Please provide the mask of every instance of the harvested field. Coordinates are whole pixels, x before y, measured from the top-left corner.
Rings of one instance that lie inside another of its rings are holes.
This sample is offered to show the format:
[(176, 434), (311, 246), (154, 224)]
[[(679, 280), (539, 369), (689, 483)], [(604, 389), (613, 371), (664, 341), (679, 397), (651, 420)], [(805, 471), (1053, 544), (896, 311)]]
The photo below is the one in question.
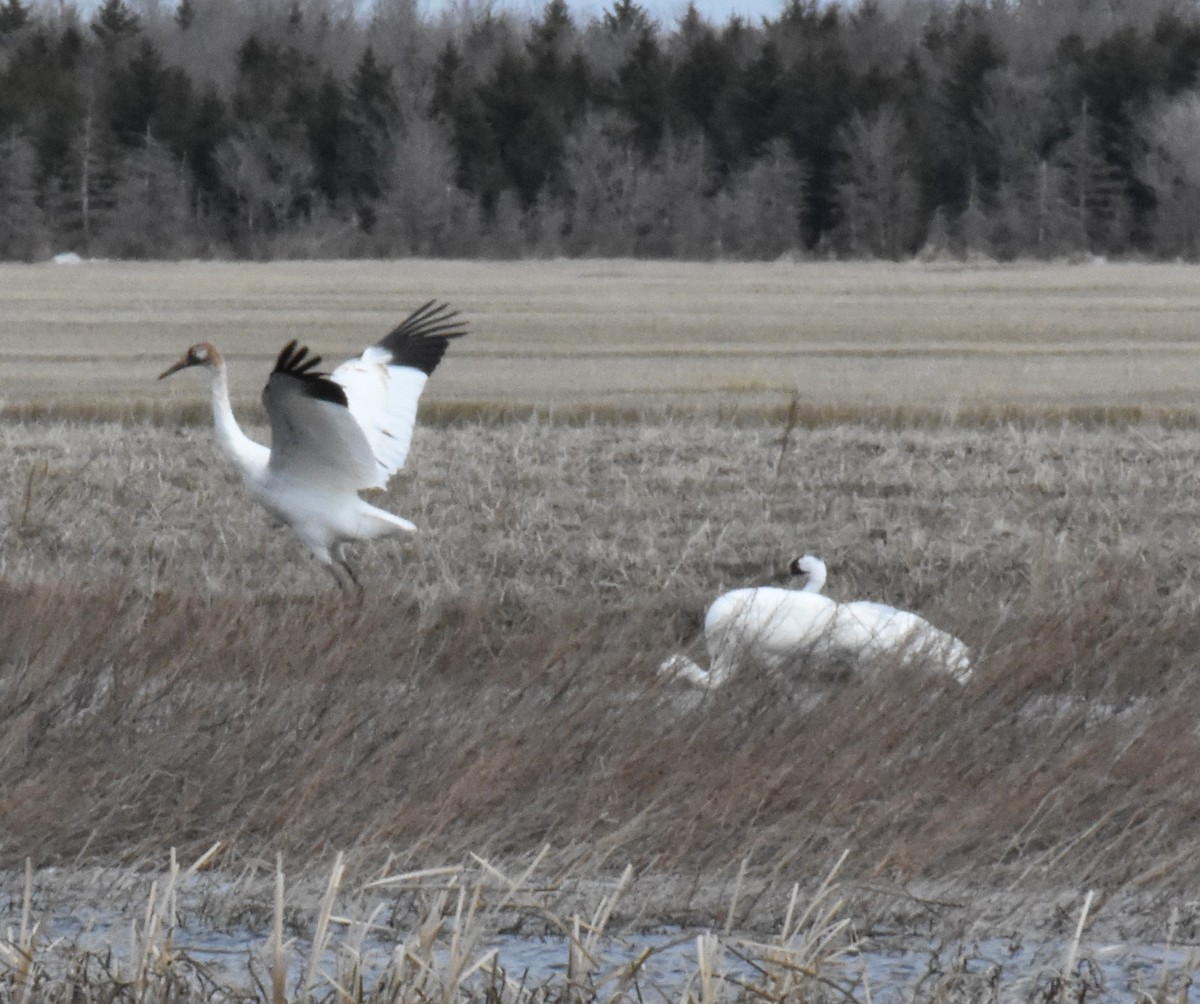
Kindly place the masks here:
[(5, 369), (4, 402), (10, 412), (118, 419), (146, 416), (174, 420), (202, 395), (177, 386), (156, 393), (146, 382), (191, 342), (213, 340), (231, 358), (233, 394), (256, 407), (264, 368), (284, 342), (296, 336), (333, 360), (352, 354), (379, 337), (412, 307), (432, 296), (450, 301), (470, 317), (480, 336), (455, 348), (455, 360), (430, 387), (429, 404), (459, 414), (473, 406), (628, 416), (672, 409), (731, 415), (779, 411), (796, 395), (810, 416), (827, 422), (874, 415), (994, 418), (998, 414), (1191, 416), (1200, 375), (1200, 335), (1195, 322), (1200, 276), (1193, 266), (1110, 265), (981, 267), (818, 263), (728, 264), (580, 261), (524, 262), (359, 261), (284, 263), (94, 263), (75, 267), (0, 265), (0, 363)]
[[(187, 862), (221, 840), (211, 866), (244, 879), (255, 914), (268, 919), (275, 853), (315, 898), (337, 851), (357, 878), (462, 862), (477, 853), (512, 874), (539, 854), (543, 911), (592, 911), (628, 863), (635, 871), (617, 912), (620, 925), (660, 921), (777, 930), (794, 881), (809, 895), (847, 850), (838, 878), (846, 913), (868, 937), (921, 933), (965, 942), (1017, 932), (1069, 942), (1090, 889), (1089, 931), (1099, 938), (1196, 941), (1200, 740), (1190, 698), (1200, 649), (1195, 424), (1184, 409), (1159, 422), (1050, 421), (1041, 406), (997, 396), (1020, 420), (906, 422), (874, 416), (788, 424), (782, 397), (772, 412), (665, 414), (648, 401), (638, 422), (430, 409), (409, 465), (381, 504), (417, 522), (421, 534), (356, 549), (365, 597), (339, 595), (297, 542), (249, 501), (206, 426), (181, 420), (204, 393), (199, 381), (166, 389), (149, 381), (120, 406), (146, 415), (164, 395), (179, 404), (148, 422), (47, 418), (0, 423), (10, 474), (0, 491), (0, 759), (8, 779), (0, 811), (0, 856), (16, 911), (24, 858), (78, 877), (85, 866), (160, 866), (173, 846)], [(703, 607), (720, 588), (765, 582), (802, 550), (824, 556), (836, 598), (878, 598), (919, 612), (968, 641), (980, 658), (969, 686), (896, 666), (813, 685), (747, 668), (727, 689), (704, 695), (657, 676), (657, 663), (679, 648), (705, 662), (697, 634)], [(151, 378), (191, 339), (175, 334), (141, 354)], [(37, 904), (82, 895), (78, 879), (37, 879)], [(489, 397), (469, 381), (460, 400), (551, 407), (556, 398)], [(260, 380), (276, 340), (234, 366)], [(453, 402), (454, 353), (429, 385)], [(207, 899), (202, 911), (235, 924), (238, 902)], [(83, 413), (49, 362), (68, 416)], [(896, 407), (926, 409), (919, 390)]]

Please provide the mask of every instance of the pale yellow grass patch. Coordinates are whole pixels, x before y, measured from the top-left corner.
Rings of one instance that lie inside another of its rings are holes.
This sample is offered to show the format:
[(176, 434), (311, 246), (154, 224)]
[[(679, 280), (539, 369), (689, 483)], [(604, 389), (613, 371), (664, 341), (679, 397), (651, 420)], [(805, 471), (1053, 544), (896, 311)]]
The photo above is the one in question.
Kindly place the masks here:
[(92, 263), (76, 267), (0, 265), (0, 359), (4, 403), (119, 416), (203, 402), (206, 389), (196, 380), (157, 385), (153, 377), (193, 341), (212, 340), (231, 358), (234, 395), (244, 405), (254, 404), (272, 358), (284, 341), (299, 337), (334, 364), (381, 336), (413, 307), (432, 296), (450, 301), (470, 319), (473, 332), (429, 386), (429, 401), (562, 409), (679, 407), (722, 412), (778, 407), (794, 395), (813, 408), (901, 408), (954, 415), (974, 409), (1139, 408), (1156, 413), (1192, 412), (1200, 365), (1195, 317), (1200, 301), (1200, 271), (1180, 265), (1099, 264), (965, 267), (823, 263), (717, 264), (614, 261), (492, 262), (366, 261), (283, 263)]

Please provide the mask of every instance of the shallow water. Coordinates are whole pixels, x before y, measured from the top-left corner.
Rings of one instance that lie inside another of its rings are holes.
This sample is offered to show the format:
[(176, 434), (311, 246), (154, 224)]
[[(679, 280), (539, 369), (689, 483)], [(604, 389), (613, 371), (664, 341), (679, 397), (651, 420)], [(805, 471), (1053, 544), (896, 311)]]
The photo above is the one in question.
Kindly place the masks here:
[[(902, 943), (864, 942), (821, 970), (822, 976), (853, 1001), (902, 1002), (944, 999), (949, 991), (962, 995), (948, 999), (975, 999), (980, 993), (1006, 1002), (1044, 999), (1067, 960), (1067, 942), (1030, 945), (994, 938), (947, 946), (910, 939)], [(1085, 984), (1088, 1001), (1126, 1001), (1142, 999), (1164, 985), (1171, 989), (1171, 999), (1200, 1003), (1200, 987), (1192, 987), (1190, 975), (1200, 962), (1200, 946), (1170, 946), (1163, 944), (1090, 944), (1085, 940), (1078, 951), (1075, 985)], [(667, 927), (643, 933), (603, 939), (585, 983), (596, 988), (596, 1000), (609, 999), (620, 983), (604, 977), (642, 958), (636, 977), (641, 1000), (677, 1001), (686, 989), (698, 990), (698, 937), (706, 932)], [(227, 987), (251, 989), (253, 967), (261, 979), (266, 970), (267, 935), (247, 929), (225, 931), (183, 926), (175, 930), (171, 945)], [(566, 981), (571, 944), (565, 936), (500, 935), (486, 940), (467, 957), (470, 964), (493, 951), (505, 978), (529, 988)], [(83, 911), (55, 918), (42, 933), (40, 959), (83, 952), (108, 953), (127, 965), (134, 952), (129, 918), (101, 912)], [(745, 984), (763, 984), (771, 967), (735, 936), (715, 951), (713, 969), (733, 998)], [(394, 932), (375, 932), (363, 937), (360, 959), (364, 986), (368, 991), (380, 981), (400, 944)], [(347, 968), (349, 936), (344, 926), (332, 930), (332, 948), (321, 958), (321, 972), (328, 978)], [(300, 988), (312, 944), (302, 937), (289, 940), (289, 987)], [(448, 966), (448, 949), (435, 949), (436, 965)], [(484, 971), (474, 978), (486, 982), (495, 978)]]

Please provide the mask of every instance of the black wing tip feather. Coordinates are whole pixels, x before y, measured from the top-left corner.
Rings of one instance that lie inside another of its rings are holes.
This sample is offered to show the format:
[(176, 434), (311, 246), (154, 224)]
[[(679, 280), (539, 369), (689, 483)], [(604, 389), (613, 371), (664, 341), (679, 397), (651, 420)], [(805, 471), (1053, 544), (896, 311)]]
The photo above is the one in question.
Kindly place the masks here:
[(321, 356), (315, 355), (309, 356), (307, 347), (300, 345), (297, 340), (292, 340), (279, 353), (272, 375), (281, 375), (297, 380), (302, 393), (313, 398), (326, 401), (346, 407), (348, 403), (344, 389), (322, 372), (318, 372), (314, 369), (321, 363)]
[(466, 323), (448, 304), (432, 299), (415, 310), (388, 335), (378, 343), (392, 354), (392, 365), (415, 367), (430, 376), (448, 349), (449, 340), (467, 335)]

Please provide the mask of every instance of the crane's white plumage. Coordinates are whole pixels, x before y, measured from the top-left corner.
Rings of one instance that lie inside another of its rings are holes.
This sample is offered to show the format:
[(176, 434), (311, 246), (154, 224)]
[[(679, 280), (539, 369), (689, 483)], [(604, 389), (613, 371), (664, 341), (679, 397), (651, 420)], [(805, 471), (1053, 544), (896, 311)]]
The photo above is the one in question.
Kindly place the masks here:
[(330, 378), (343, 387), (346, 393), (350, 413), (356, 421), (373, 456), (375, 482), (371, 487), (383, 487), (389, 478), (405, 465), (416, 418), (417, 403), (428, 378), (425, 372), (417, 368), (388, 366), (386, 353), (373, 346), (358, 358), (345, 362), (334, 370)]
[(671, 655), (659, 669), (701, 687), (716, 687), (726, 682), (741, 662), (752, 661), (770, 669), (783, 667), (807, 653), (819, 656), (841, 655), (858, 661), (891, 657), (904, 662), (920, 661), (946, 669), (962, 684), (971, 676), (970, 654), (963, 642), (915, 614), (868, 600), (840, 604), (820, 593), (828, 575), (825, 563), (809, 554), (791, 562), (791, 574), (807, 578), (801, 590), (764, 587), (732, 590), (716, 598), (705, 615), (704, 632), (711, 667), (707, 671), (682, 654)]
[(238, 465), (249, 490), (265, 507), (290, 525), (340, 583), (357, 580), (343, 553), (345, 543), (416, 528), (412, 523), (367, 503), (357, 493), (366, 488), (383, 488), (408, 457), (420, 394), (451, 340), (467, 333), (455, 312), (430, 300), (382, 340), (328, 374), (316, 370), (321, 360), (293, 341), (281, 351), (262, 395), (272, 430), (270, 449), (248, 438), (238, 426), (230, 405), (225, 361), (217, 350), (206, 342), (194, 346), (159, 379), (189, 366), (205, 366), (212, 374), (214, 420), (220, 444)]

